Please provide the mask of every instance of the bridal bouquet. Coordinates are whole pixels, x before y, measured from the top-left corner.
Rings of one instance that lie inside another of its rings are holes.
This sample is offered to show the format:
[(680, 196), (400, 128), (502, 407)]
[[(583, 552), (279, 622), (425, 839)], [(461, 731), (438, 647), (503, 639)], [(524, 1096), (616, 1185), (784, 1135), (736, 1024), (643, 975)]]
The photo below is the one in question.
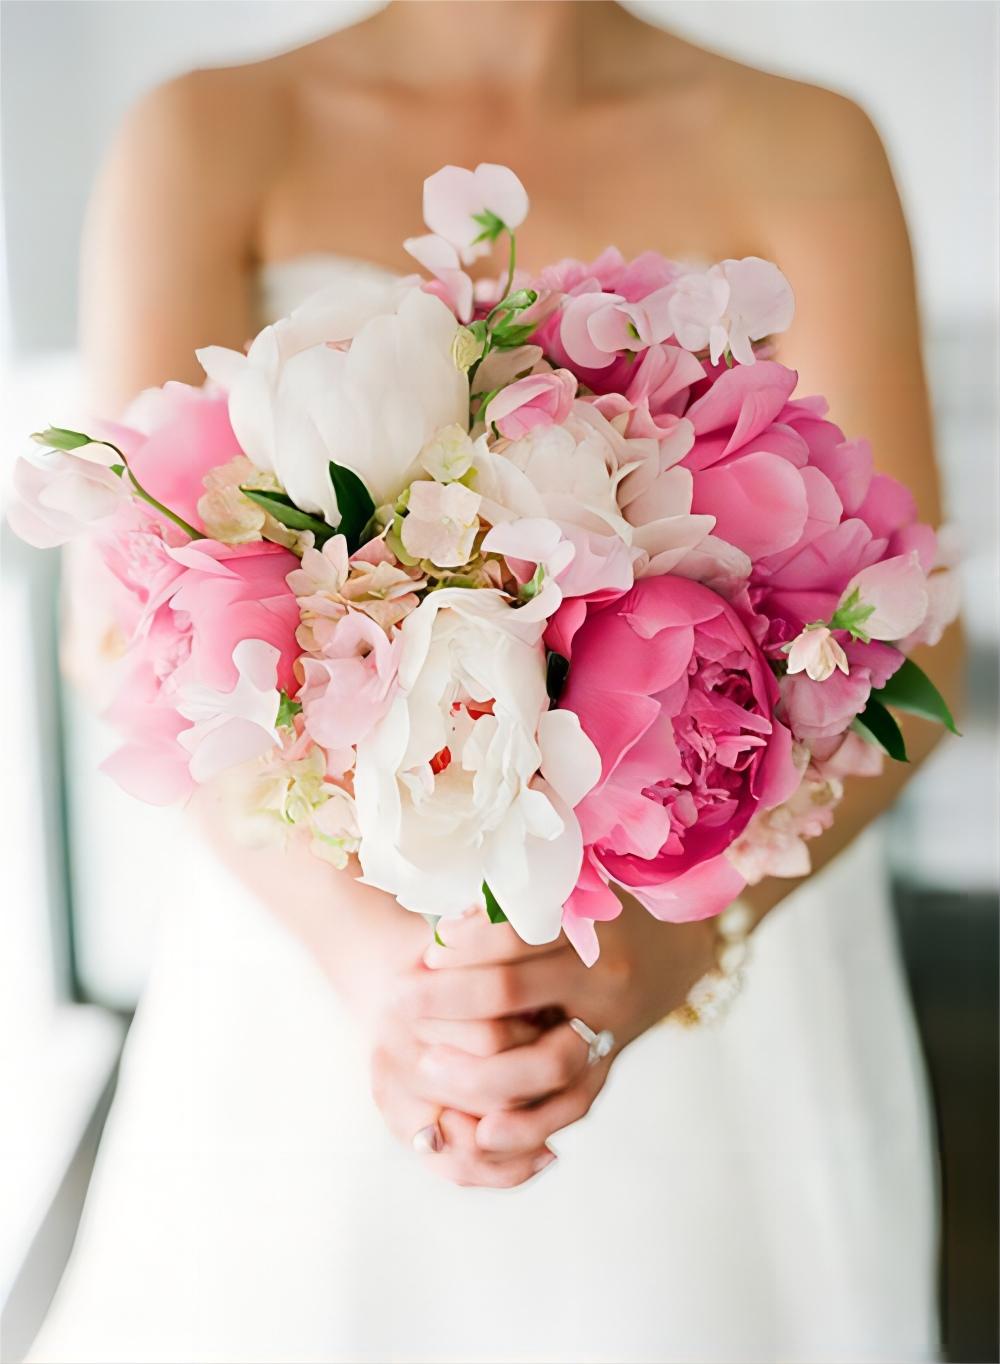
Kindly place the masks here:
[[(140, 397), (122, 425), (39, 433), (46, 455), (17, 465), (11, 524), (31, 544), (50, 547), (84, 535), (98, 548), (113, 592), (123, 678), (109, 714), (125, 740), (106, 768), (129, 792), (165, 804), (220, 776), (252, 835), (300, 836), (340, 868), (355, 856), (363, 879), (435, 922), (479, 904), (532, 943), (567, 935), (587, 963), (598, 954), (595, 923), (620, 913), (617, 885), (664, 921), (716, 915), (752, 880), (808, 871), (807, 841), (829, 826), (846, 777), (906, 756), (893, 708), (953, 724), (943, 699), (906, 653), (919, 641), (935, 641), (956, 610), (954, 579), (905, 487), (874, 470), (868, 444), (843, 437), (820, 398), (795, 398), (796, 372), (773, 360), (770, 339), (792, 321), (793, 294), (777, 266), (753, 257), (694, 270), (648, 252), (629, 262), (611, 248), (591, 263), (563, 259), (531, 279), (515, 270), (515, 232), (528, 212), (526, 192), (510, 169), (485, 164), (472, 171), (447, 166), (424, 183), (427, 234), (405, 244), (428, 274), (324, 292), (258, 335), (244, 354), (211, 346), (198, 354), (210, 382), (201, 390), (174, 383)], [(510, 244), (506, 279), (475, 282), (465, 268), (502, 238)]]

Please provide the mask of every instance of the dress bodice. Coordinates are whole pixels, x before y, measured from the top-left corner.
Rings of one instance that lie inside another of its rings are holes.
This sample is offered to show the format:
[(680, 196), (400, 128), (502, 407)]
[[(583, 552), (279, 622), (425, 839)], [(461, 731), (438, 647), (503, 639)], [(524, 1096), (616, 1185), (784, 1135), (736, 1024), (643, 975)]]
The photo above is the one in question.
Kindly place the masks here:
[(261, 265), (257, 275), (256, 316), (262, 326), (288, 314), (311, 295), (342, 281), (347, 282), (362, 277), (375, 281), (392, 279), (394, 272), (371, 262), (330, 252), (318, 252)]

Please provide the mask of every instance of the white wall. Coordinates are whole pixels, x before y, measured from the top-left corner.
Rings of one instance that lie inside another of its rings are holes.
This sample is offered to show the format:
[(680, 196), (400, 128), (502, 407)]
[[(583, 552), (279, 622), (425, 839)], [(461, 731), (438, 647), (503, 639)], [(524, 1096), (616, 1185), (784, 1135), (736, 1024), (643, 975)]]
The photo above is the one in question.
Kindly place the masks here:
[[(833, 87), (857, 99), (876, 120), (893, 159), (910, 218), (927, 315), (948, 321), (989, 311), (995, 290), (997, 139), (996, 4), (973, 0), (649, 0), (632, 5), (637, 13), (745, 61)], [(148, 87), (192, 67), (252, 59), (354, 21), (375, 7), (369, 0), (7, 0), (3, 7), (3, 141), (5, 208), (14, 347), (22, 353), (71, 343), (74, 331), (77, 241), (87, 191), (103, 148), (126, 108)]]

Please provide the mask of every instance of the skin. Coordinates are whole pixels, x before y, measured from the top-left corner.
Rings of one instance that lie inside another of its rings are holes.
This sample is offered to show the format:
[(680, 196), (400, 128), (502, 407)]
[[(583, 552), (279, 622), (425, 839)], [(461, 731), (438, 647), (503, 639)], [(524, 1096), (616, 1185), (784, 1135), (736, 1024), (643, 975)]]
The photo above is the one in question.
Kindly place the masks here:
[[(152, 93), (128, 117), (98, 182), (86, 233), (83, 263), (83, 345), (96, 407), (117, 410), (141, 388), (175, 378), (201, 382), (193, 349), (208, 342), (239, 347), (254, 333), (253, 284), (259, 264), (326, 250), (410, 271), (400, 240), (420, 232), (420, 184), (438, 165), (496, 161), (514, 166), (530, 191), (533, 209), (519, 237), (520, 262), (530, 268), (567, 255), (590, 259), (612, 240), (628, 255), (652, 248), (676, 258), (760, 255), (778, 262), (796, 287), (797, 318), (780, 349), (800, 370), (800, 392), (824, 392), (845, 432), (870, 436), (879, 467), (912, 487), (925, 520), (941, 521), (908, 236), (884, 150), (866, 115), (842, 97), (739, 65), (643, 24), (612, 3), (425, 2), (392, 5), (356, 27), (271, 60), (224, 70), (195, 72)], [(232, 868), (307, 943), (372, 1042), (372, 1091), (390, 1128), (403, 1140), (438, 1122), (446, 1149), (423, 1158), (431, 1169), (456, 1183), (506, 1187), (522, 1183), (552, 1161), (547, 1138), (588, 1111), (620, 1051), (675, 1008), (715, 959), (712, 923), (661, 925), (627, 900), (621, 918), (601, 927), (601, 958), (588, 972), (565, 943), (532, 949), (479, 913), (441, 926), (448, 948), (429, 947), (424, 921), (298, 849), (249, 852), (232, 844), (215, 796), (206, 790), (194, 811)], [(936, 735), (920, 722), (905, 727), (914, 762), (851, 786), (832, 830), (811, 846), (817, 870), (890, 804)], [(949, 698), (958, 699), (960, 646), (954, 633), (921, 662)], [(575, 1016), (616, 1033), (613, 1055), (589, 1068), (584, 1045), (563, 1020)], [(796, 884), (774, 880), (749, 893), (758, 918), (771, 910)]]

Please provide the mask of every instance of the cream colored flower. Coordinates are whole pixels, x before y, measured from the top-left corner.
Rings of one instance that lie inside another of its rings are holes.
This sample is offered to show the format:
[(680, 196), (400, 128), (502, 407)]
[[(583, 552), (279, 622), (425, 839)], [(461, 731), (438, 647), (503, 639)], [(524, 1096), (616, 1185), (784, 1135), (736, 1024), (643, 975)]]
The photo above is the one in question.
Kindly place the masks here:
[(480, 495), (456, 482), (445, 484), (429, 481), (418, 481), (411, 485), (406, 516), (402, 523), (400, 536), (405, 552), (418, 560), (424, 559), (439, 567), (457, 567), (466, 563), (472, 555), (479, 524)]

